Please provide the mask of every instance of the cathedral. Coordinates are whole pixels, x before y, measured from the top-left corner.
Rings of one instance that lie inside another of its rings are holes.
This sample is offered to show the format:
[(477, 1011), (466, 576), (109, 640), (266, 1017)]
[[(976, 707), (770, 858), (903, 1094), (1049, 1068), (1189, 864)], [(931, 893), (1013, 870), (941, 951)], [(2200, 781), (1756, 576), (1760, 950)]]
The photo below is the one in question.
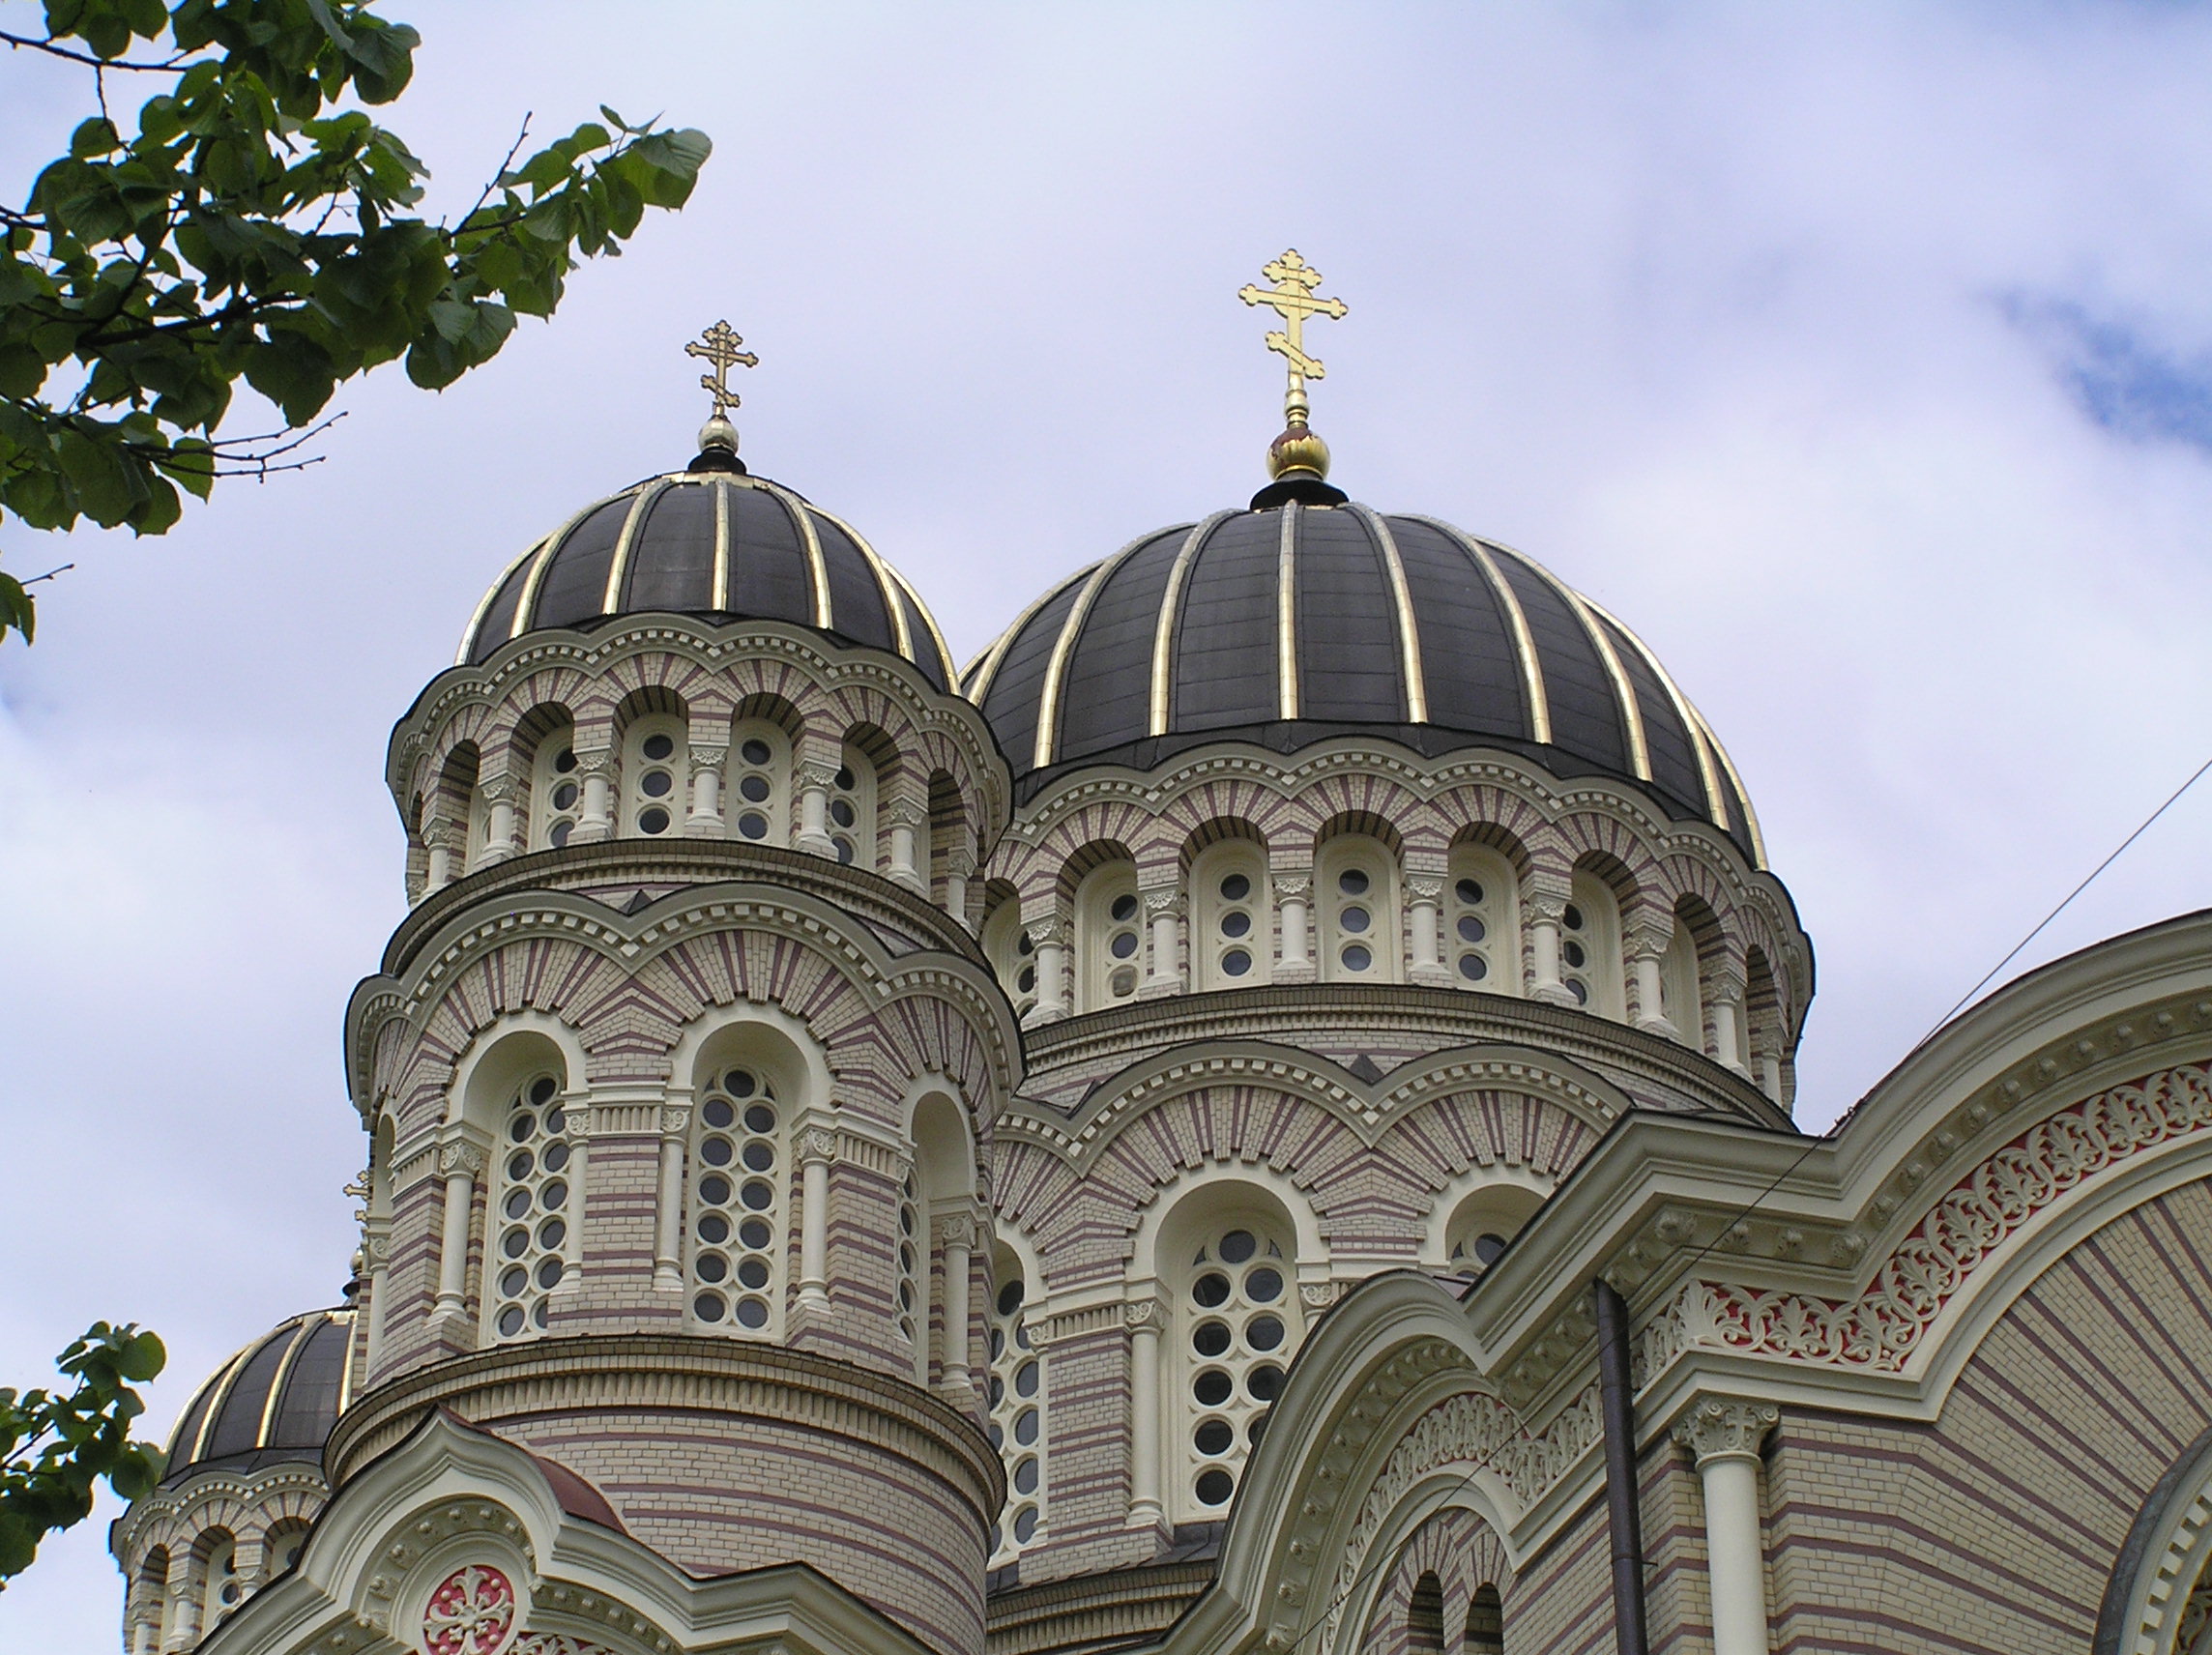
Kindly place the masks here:
[(2212, 1648), (2212, 918), (2194, 914), (2105, 942), (2011, 982), (1919, 1045), (1825, 1137), (1790, 1118), (1815, 956), (1721, 740), (1631, 626), (1522, 553), (1434, 517), (1349, 499), (1310, 421), (1311, 324), (1346, 310), (1294, 251), (1240, 295), (1277, 319), (1289, 416), (1250, 503), (1150, 531), (1036, 596), (961, 671), (918, 593), (854, 525), (741, 459), (728, 373), (752, 360), (725, 323), (692, 345), (715, 406), (689, 463), (585, 505), (497, 575), (388, 748), (410, 909), (344, 1011), (344, 1079), (364, 1138), (359, 1248), (343, 1301), (283, 1321), (207, 1379), (175, 1425), (164, 1478), (112, 1526), (130, 1655), (1617, 1655), (1861, 1651), (2188, 1655)]

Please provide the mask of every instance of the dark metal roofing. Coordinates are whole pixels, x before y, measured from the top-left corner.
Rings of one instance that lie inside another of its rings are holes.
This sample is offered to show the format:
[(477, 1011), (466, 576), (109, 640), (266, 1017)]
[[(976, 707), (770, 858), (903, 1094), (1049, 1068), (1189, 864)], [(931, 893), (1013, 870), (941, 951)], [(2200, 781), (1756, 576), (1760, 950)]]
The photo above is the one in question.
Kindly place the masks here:
[(692, 471), (650, 479), (587, 508), (510, 565), (480, 602), (461, 645), (455, 664), (480, 663), (511, 639), (551, 627), (590, 627), (613, 617), (653, 612), (682, 613), (715, 619), (775, 619), (810, 625), (846, 641), (904, 655), (942, 690), (953, 686), (952, 668), (941, 634), (917, 594), (850, 526), (775, 482), (727, 471)]
[(248, 1470), (286, 1461), (320, 1462), (324, 1443), (348, 1402), (357, 1312), (348, 1306), (296, 1316), (236, 1354), (190, 1401), (171, 1438), (163, 1481), (170, 1484), (197, 1471), (215, 1468)]
[(1339, 732), (1380, 732), (1429, 756), (1483, 744), (1528, 752), (1561, 776), (1600, 773), (1637, 782), (1680, 816), (1703, 819), (1729, 832), (1761, 866), (1764, 860), (1756, 819), (1727, 753), (1648, 649), (1616, 620), (1523, 555), (1428, 517), (1380, 514), (1360, 506), (1290, 505), (1230, 512), (1148, 536), (1048, 591), (968, 670), (964, 686), (991, 723), (1026, 798), (1070, 765), (1119, 763), (1144, 769), (1202, 741), (1236, 736), (1287, 753)]

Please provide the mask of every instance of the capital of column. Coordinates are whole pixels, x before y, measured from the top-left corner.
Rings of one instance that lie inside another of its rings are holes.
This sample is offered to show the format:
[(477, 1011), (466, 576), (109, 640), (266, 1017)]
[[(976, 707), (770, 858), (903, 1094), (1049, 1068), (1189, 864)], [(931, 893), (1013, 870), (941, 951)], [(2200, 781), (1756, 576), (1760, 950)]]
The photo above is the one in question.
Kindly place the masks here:
[(1312, 875), (1310, 870), (1301, 870), (1294, 872), (1274, 873), (1272, 880), (1273, 887), (1278, 900), (1305, 901), (1310, 897), (1312, 888)]
[(662, 1106), (659, 1116), (659, 1127), (662, 1135), (673, 1138), (681, 1137), (688, 1132), (692, 1108), (687, 1104)]
[(450, 1176), (464, 1172), (473, 1177), (480, 1174), (486, 1163), (485, 1151), (476, 1144), (463, 1140), (457, 1140), (446, 1143), (440, 1147), (438, 1164), (441, 1175)]
[(520, 786), (518, 778), (509, 774), (495, 774), (481, 779), (480, 788), (487, 803), (492, 805), (512, 804), (518, 800)]
[(612, 778), (618, 767), (616, 753), (611, 747), (589, 750), (575, 749), (576, 774), (586, 778)]
[(704, 772), (720, 769), (726, 761), (728, 750), (726, 746), (702, 745), (694, 743), (688, 749), (688, 766), (691, 776), (695, 777)]
[(1140, 894), (1148, 917), (1179, 916), (1183, 910), (1183, 894), (1179, 886), (1141, 890)]
[(1441, 901), (1444, 884), (1441, 877), (1432, 875), (1407, 874), (1403, 884), (1411, 901), (1435, 904)]
[(1068, 928), (1066, 918), (1057, 914), (1053, 914), (1026, 923), (1024, 928), (1032, 941), (1038, 947), (1062, 944), (1067, 941)]
[(804, 1128), (800, 1134), (797, 1147), (797, 1155), (801, 1164), (812, 1163), (830, 1164), (837, 1159), (837, 1134), (833, 1128), (816, 1125)]
[(1523, 908), (1530, 919), (1549, 922), (1555, 925), (1562, 923), (1570, 899), (1570, 887), (1563, 885), (1555, 886), (1532, 880), (1521, 890), (1520, 897)]
[(918, 828), (928, 821), (928, 813), (926, 807), (908, 798), (893, 798), (883, 805), (883, 817), (887, 826)]
[(1631, 961), (1662, 958), (1672, 942), (1673, 930), (1671, 922), (1657, 919), (1631, 919), (1623, 927), (1623, 951)]
[(933, 1222), (939, 1243), (944, 1246), (974, 1249), (980, 1238), (981, 1226), (973, 1212), (960, 1211), (941, 1214)]
[(838, 766), (809, 760), (800, 762), (795, 769), (796, 777), (801, 788), (827, 791), (834, 786), (839, 769)]
[(1749, 975), (1742, 962), (1724, 957), (1709, 968), (1708, 977), (1713, 998), (1730, 1003), (1740, 1004), (1746, 996)]
[(1121, 1310), (1123, 1328), (1132, 1333), (1145, 1332), (1155, 1333), (1164, 1332), (1168, 1319), (1168, 1308), (1158, 1299), (1151, 1296), (1123, 1302)]
[(1700, 1396), (1673, 1429), (1674, 1438), (1692, 1453), (1696, 1466), (1702, 1469), (1711, 1462), (1729, 1459), (1758, 1459), (1765, 1435), (1780, 1421), (1776, 1405), (1731, 1397)]

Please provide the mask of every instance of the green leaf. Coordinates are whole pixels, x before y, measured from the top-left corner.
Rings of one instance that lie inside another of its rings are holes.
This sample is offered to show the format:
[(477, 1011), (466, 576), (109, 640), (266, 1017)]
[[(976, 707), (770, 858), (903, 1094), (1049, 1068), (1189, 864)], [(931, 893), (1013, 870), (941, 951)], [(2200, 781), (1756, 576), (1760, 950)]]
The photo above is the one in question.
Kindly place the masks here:
[[(34, 600), (19, 582), (4, 573), (0, 573), (0, 639), (12, 628), (20, 632), (28, 645), (34, 638), (36, 619)], [(3, 1558), (0, 1558), (0, 1577), (10, 1573)]]

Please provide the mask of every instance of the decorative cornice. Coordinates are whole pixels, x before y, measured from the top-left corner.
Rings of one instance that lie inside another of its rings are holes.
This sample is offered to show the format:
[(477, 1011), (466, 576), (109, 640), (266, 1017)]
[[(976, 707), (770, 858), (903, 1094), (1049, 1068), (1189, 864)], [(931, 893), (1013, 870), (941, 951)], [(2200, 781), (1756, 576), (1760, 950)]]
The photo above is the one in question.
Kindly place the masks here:
[(2035, 1124), (1960, 1178), (1877, 1268), (1867, 1289), (1854, 1299), (1839, 1299), (1705, 1281), (1700, 1284), (1714, 1344), (1734, 1351), (1887, 1373), (1906, 1369), (1926, 1332), (1981, 1263), (2023, 1226), (2082, 1181), (2166, 1141), (2212, 1127), (2212, 1065), (2199, 1063), (2160, 1072), (2098, 1093)]

